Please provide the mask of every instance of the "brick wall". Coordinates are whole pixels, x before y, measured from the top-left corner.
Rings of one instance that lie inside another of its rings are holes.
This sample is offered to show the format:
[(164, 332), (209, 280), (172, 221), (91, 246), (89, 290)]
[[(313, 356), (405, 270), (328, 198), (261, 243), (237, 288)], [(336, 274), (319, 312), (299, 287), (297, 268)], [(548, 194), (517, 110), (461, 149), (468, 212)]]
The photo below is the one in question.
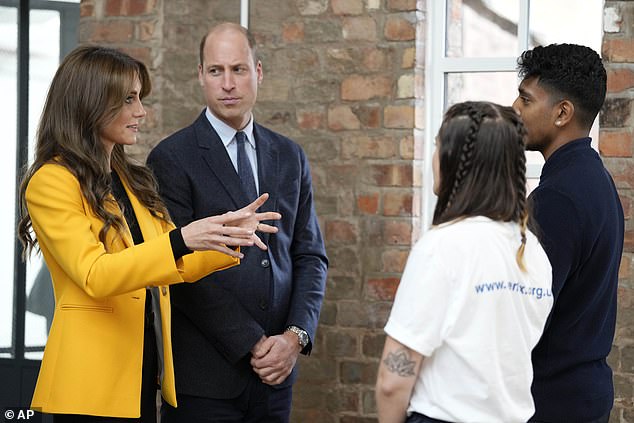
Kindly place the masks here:
[(607, 166), (614, 178), (620, 193), (626, 221), (624, 252), (621, 265), (618, 298), (618, 311), (616, 335), (609, 361), (614, 373), (614, 381), (616, 393), (615, 405), (610, 422), (634, 422), (634, 416), (634, 289), (632, 263), (634, 248), (634, 223), (632, 219), (632, 200), (634, 196), (634, 165), (632, 145), (634, 134), (634, 1), (606, 1), (604, 11), (604, 35), (602, 51), (608, 73), (608, 90), (606, 102), (600, 115), (600, 126), (599, 149)]
[[(297, 140), (309, 154), (314, 180), (316, 204), (331, 261), (326, 298), (312, 357), (301, 359), (300, 379), (296, 387), (293, 408), (293, 422), (360, 423), (376, 421), (373, 387), (384, 337), (382, 331), (412, 240), (418, 237), (420, 174), (424, 102), (423, 95), (426, 0), (251, 0), (250, 26), (256, 37), (265, 72), (255, 113), (257, 121)], [(139, 144), (128, 151), (141, 161), (160, 139), (192, 121), (204, 106), (196, 78), (198, 43), (206, 28), (221, 20), (239, 21), (239, 0), (81, 0), (80, 39), (121, 48), (141, 59), (150, 67), (155, 90), (146, 101), (148, 113)], [(634, 250), (634, 234), (630, 214), (634, 183), (634, 167), (632, 157), (634, 71), (633, 58), (634, 1), (606, 1), (604, 51), (609, 73), (609, 97), (601, 117), (600, 149), (619, 186), (626, 214), (628, 228), (619, 295), (619, 320), (615, 345), (610, 361), (614, 369), (617, 400), (612, 422), (634, 421), (634, 357), (632, 257)]]

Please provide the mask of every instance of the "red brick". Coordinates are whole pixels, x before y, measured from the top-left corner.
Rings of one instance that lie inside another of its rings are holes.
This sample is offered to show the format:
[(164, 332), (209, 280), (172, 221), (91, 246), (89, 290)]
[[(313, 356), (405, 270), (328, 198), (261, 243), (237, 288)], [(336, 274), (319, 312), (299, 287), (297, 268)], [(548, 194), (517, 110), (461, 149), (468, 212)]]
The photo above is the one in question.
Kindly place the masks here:
[(606, 163), (606, 164), (610, 173), (611, 174), (618, 189), (629, 189), (634, 188), (634, 161), (627, 159), (613, 159)]
[(373, 193), (369, 194), (362, 194), (357, 197), (357, 209), (363, 214), (369, 214), (374, 215), (378, 213), (379, 195), (378, 193)]
[(632, 113), (634, 110), (634, 98), (624, 97), (618, 97), (608, 96), (605, 100), (599, 116), (600, 124), (601, 129), (612, 128), (622, 128), (632, 125)]
[(634, 292), (631, 288), (619, 287), (617, 291), (617, 300), (620, 306), (624, 308), (630, 308), (634, 307)]
[(382, 271), (388, 273), (403, 273), (409, 254), (409, 250), (403, 250), (391, 248), (382, 254)]
[(414, 67), (415, 65), (416, 52), (416, 48), (415, 47), (412, 47), (404, 49), (402, 56), (401, 64), (401, 68), (406, 69), (410, 69)]
[(155, 4), (156, 0), (128, 0), (126, 14), (131, 16), (144, 14), (148, 13), (154, 9), (156, 5)]
[(392, 79), (385, 76), (364, 76), (354, 75), (344, 79), (341, 86), (341, 98), (344, 100), (366, 100), (377, 97), (382, 98), (388, 97), (391, 92)]
[(385, 24), (384, 33), (387, 40), (394, 41), (408, 41), (416, 39), (416, 25), (403, 17), (393, 16), (389, 16)]
[(369, 279), (366, 283), (366, 294), (369, 299), (384, 301), (393, 301), (400, 281), (400, 278), (389, 277), (387, 278)]
[(623, 208), (624, 218), (627, 220), (631, 218), (632, 200), (633, 199), (627, 196), (625, 196), (622, 192), (620, 195), (619, 193), (621, 203)]
[(626, 254), (624, 254), (621, 261), (619, 271), (619, 279), (629, 279), (631, 275), (631, 267), (632, 263), (630, 255)]
[(121, 50), (144, 63), (147, 67), (151, 67), (151, 48), (147, 47), (124, 47), (126, 48), (121, 48)]
[(291, 421), (306, 422), (313, 422), (334, 423), (337, 421), (334, 415), (331, 414), (325, 407), (312, 409), (296, 409), (293, 406)]
[(342, 158), (346, 159), (357, 158), (391, 158), (396, 156), (397, 150), (397, 145), (391, 137), (370, 137), (366, 135), (361, 135), (356, 137), (351, 137), (342, 144)]
[(105, 16), (120, 16), (124, 15), (124, 4), (128, 0), (107, 0), (105, 7)]
[(331, 4), (334, 14), (339, 15), (358, 15), (362, 13), (364, 9), (363, 2), (362, 0), (331, 0)]
[(311, 130), (319, 129), (323, 127), (326, 118), (325, 113), (321, 110), (297, 110), (297, 122), (300, 129)]
[(602, 156), (609, 157), (632, 157), (632, 145), (634, 134), (633, 132), (624, 132), (602, 131), (599, 138), (599, 150)]
[(384, 126), (387, 128), (399, 128), (408, 129), (414, 127), (414, 106), (387, 106), (384, 110)]
[(129, 42), (132, 38), (134, 27), (133, 23), (129, 21), (109, 21), (111, 22), (96, 23), (92, 24), (92, 30), (88, 39), (92, 42)]
[(387, 192), (384, 194), (383, 207), (383, 214), (386, 216), (411, 216), (412, 212), (412, 206), (413, 196), (411, 192), (406, 193), (392, 192)]
[(387, 0), (387, 6), (389, 10), (408, 11), (412, 11), (416, 10), (416, 0)]
[[(378, 366), (377, 363), (371, 362), (346, 361), (340, 363), (339, 375), (340, 377), (340, 382), (344, 384), (364, 384), (368, 385), (373, 384), (376, 380)], [(362, 423), (369, 422), (369, 418), (356, 417), (352, 416), (344, 416), (341, 421), (341, 423)]]
[(105, 12), (106, 16), (134, 16), (146, 14), (156, 7), (156, 3), (155, 5), (156, 0), (107, 0), (105, 6)]
[(408, 135), (399, 140), (399, 152), (402, 159), (414, 159), (421, 160), (423, 155), (422, 136), (420, 140), (416, 141), (417, 139), (412, 135)]
[(624, 91), (634, 87), (634, 72), (632, 69), (624, 68), (610, 69), (607, 74), (607, 91), (611, 93), (616, 93)]
[[(346, 390), (346, 387), (341, 389), (328, 389), (328, 395), (327, 408), (331, 409), (332, 405), (336, 403), (338, 411), (345, 413), (345, 412), (352, 413), (357, 412), (361, 400), (358, 390), (355, 389), (351, 390)], [(290, 420), (296, 422), (325, 422), (322, 420)]]
[(356, 227), (351, 223), (346, 221), (338, 220), (330, 220), (326, 222), (326, 241), (333, 242), (345, 244), (352, 244), (356, 242), (357, 238)]
[(623, 251), (631, 253), (634, 252), (634, 230), (626, 230), (624, 236), (624, 242)]
[(333, 107), (328, 110), (328, 126), (330, 130), (337, 131), (355, 129), (359, 129), (361, 126), (359, 119), (357, 117), (348, 106), (341, 105)]
[[(326, 170), (328, 182), (328, 188), (337, 190), (337, 192), (341, 192), (340, 198), (342, 195), (347, 203), (354, 204), (350, 199), (351, 194), (346, 193), (355, 183), (358, 179), (359, 163), (350, 163), (340, 164), (336, 162), (331, 165), (326, 165)], [(343, 207), (339, 206), (338, 208), (340, 216), (341, 215)]]
[(604, 39), (602, 49), (604, 59), (614, 63), (634, 63), (634, 38), (613, 38), (611, 39)]
[(80, 3), (80, 17), (91, 17), (95, 15), (95, 7), (93, 2), (85, 0)]
[(387, 60), (386, 51), (379, 49), (373, 49), (369, 51), (366, 51), (363, 57), (363, 66), (369, 71), (379, 71), (384, 70), (387, 66)]
[(381, 113), (382, 109), (380, 105), (371, 105), (363, 104), (358, 106), (353, 107), (353, 112), (357, 117), (361, 123), (363, 127), (368, 128), (379, 128), (381, 123)]
[(290, 43), (300, 43), (304, 41), (304, 35), (305, 37), (304, 28), (304, 22), (296, 22), (294, 23), (284, 24), (282, 32), (282, 38), (285, 42)]
[(349, 18), (344, 18), (342, 27), (343, 37), (346, 40), (376, 41), (376, 23), (372, 17), (353, 17)]
[(156, 23), (158, 23), (154, 20), (146, 20), (138, 23), (139, 30), (138, 33), (138, 39), (141, 41), (147, 41), (151, 40), (155, 37)]
[(388, 221), (384, 222), (383, 231), (383, 237), (386, 243), (393, 245), (410, 245), (412, 237), (412, 224), (408, 221), (398, 220), (400, 221)]
[(408, 187), (412, 186), (413, 178), (413, 170), (411, 164), (377, 164), (370, 166), (370, 178), (377, 186), (387, 186)]

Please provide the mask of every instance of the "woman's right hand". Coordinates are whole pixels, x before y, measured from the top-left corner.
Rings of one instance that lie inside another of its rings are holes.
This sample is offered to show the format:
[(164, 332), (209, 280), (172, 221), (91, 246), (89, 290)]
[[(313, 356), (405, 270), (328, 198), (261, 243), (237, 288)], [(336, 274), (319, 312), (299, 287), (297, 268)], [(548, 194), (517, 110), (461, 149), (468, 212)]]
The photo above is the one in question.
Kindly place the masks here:
[(260, 222), (270, 220), (279, 220), (282, 216), (276, 212), (267, 212), (257, 213), (256, 210), (265, 203), (269, 196), (266, 192), (253, 202), (240, 210), (228, 212), (221, 215), (209, 217), (197, 220), (181, 228), (181, 232), (186, 246), (191, 250), (198, 251), (212, 250), (221, 252), (234, 257), (242, 258), (243, 254), (229, 246), (251, 246), (255, 245), (264, 250), (268, 247), (257, 237), (256, 231), (274, 233), (278, 231), (277, 227)]

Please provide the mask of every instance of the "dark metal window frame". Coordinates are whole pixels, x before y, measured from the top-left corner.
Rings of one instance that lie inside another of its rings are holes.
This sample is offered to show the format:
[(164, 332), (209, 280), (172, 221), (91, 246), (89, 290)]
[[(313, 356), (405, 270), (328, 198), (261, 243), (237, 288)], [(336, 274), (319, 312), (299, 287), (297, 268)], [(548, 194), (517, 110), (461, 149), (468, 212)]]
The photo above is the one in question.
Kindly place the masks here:
[[(15, 229), (21, 214), (19, 200), (19, 184), (25, 168), (28, 162), (29, 90), (29, 64), (30, 50), (29, 46), (30, 10), (51, 10), (58, 11), (60, 15), (60, 61), (77, 43), (77, 38), (80, 12), (78, 3), (72, 3), (50, 0), (0, 0), (0, 6), (17, 8), (18, 12), (17, 81), (17, 118), (15, 204)], [(43, 351), (44, 346), (25, 347), (26, 291), (26, 265), (21, 256), (22, 247), (16, 236), (14, 251), (13, 308), (13, 318), (12, 345), (6, 348), (0, 348), (0, 353), (12, 353), (12, 358), (0, 358), (0, 362), (12, 361), (18, 363), (25, 361), (25, 353)]]

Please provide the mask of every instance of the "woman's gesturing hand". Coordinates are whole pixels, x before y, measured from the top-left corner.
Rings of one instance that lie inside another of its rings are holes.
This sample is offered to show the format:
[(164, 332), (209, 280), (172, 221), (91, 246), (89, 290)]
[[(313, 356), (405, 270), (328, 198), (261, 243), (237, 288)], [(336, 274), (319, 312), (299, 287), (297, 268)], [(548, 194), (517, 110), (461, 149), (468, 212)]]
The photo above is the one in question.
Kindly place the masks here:
[(183, 239), (187, 247), (192, 250), (215, 250), (241, 259), (244, 255), (230, 247), (255, 245), (264, 250), (267, 248), (255, 232), (276, 233), (279, 229), (274, 226), (260, 222), (281, 219), (281, 215), (276, 212), (255, 212), (268, 200), (269, 196), (266, 192), (250, 204), (239, 210), (197, 220), (181, 228)]

